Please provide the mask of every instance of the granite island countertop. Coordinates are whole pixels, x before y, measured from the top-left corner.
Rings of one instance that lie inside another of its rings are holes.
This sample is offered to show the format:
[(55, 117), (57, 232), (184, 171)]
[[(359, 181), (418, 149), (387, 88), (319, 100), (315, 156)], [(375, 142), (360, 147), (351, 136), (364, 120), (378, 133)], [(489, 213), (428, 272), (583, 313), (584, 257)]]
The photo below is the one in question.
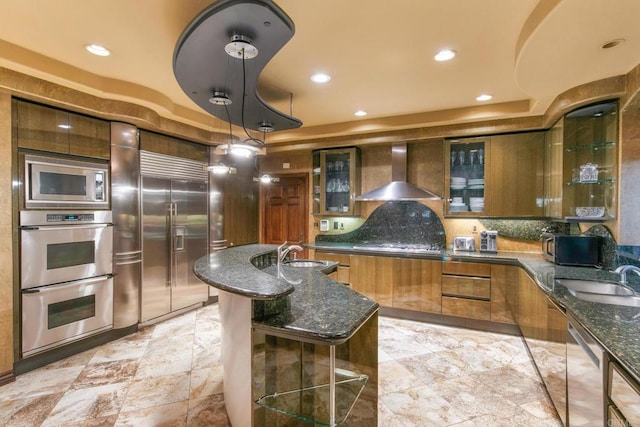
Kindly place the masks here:
[[(596, 268), (559, 266), (545, 260), (541, 254), (524, 252), (499, 252), (495, 254), (475, 252), (456, 252), (448, 250), (438, 254), (398, 253), (353, 249), (353, 243), (326, 243), (320, 244), (309, 244), (305, 247), (318, 251), (315, 258), (322, 259), (322, 251), (326, 252), (365, 255), (419, 258), (426, 259), (492, 263), (518, 265), (524, 268), (542, 290), (556, 303), (563, 308), (583, 325), (616, 360), (620, 362), (640, 383), (640, 307), (632, 307), (585, 301), (573, 296), (566, 287), (555, 283), (555, 279), (566, 278), (617, 282), (620, 275)], [(637, 281), (630, 284), (640, 294), (640, 285)]]
[(331, 279), (321, 271), (326, 267), (290, 267), (285, 264), (281, 268), (282, 278), (277, 278), (277, 270), (275, 266), (266, 266), (262, 270), (253, 265), (251, 259), (275, 252), (277, 245), (253, 244), (233, 247), (214, 252), (198, 260), (194, 266), (194, 274), (206, 283), (221, 290), (253, 299), (254, 308), (253, 327), (266, 333), (302, 341), (334, 345), (347, 341), (378, 309), (378, 304), (372, 300), (346, 286)]

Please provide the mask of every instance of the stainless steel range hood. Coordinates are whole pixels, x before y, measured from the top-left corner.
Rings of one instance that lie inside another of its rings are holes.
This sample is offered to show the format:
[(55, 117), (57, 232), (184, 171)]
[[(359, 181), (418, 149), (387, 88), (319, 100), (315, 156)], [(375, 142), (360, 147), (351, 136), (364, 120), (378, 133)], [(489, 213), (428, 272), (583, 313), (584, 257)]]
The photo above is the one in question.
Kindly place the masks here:
[(407, 182), (407, 143), (399, 143), (392, 146), (392, 182), (356, 197), (356, 201), (394, 201), (424, 199), (439, 200), (441, 197), (424, 189)]

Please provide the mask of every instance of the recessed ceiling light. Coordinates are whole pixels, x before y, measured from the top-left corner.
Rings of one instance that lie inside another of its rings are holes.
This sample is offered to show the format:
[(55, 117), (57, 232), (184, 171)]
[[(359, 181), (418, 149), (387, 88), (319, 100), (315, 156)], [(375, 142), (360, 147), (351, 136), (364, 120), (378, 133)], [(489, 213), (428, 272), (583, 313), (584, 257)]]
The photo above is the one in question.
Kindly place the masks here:
[(601, 47), (603, 49), (608, 49), (616, 47), (623, 43), (624, 43), (625, 39), (614, 39), (604, 43)]
[(434, 56), (434, 60), (442, 62), (443, 61), (447, 61), (453, 59), (456, 55), (456, 51), (451, 49), (444, 49), (440, 51)]
[(95, 55), (100, 56), (109, 56), (111, 52), (110, 51), (110, 50), (100, 45), (96, 44), (88, 44), (86, 45), (85, 46), (86, 50)]
[(331, 76), (325, 73), (317, 73), (311, 76), (311, 80), (316, 83), (326, 83), (330, 81), (331, 80)]
[(367, 114), (367, 112), (362, 110), (358, 110), (353, 114), (360, 117), (368, 115)]
[(67, 124), (60, 124), (56, 126), (59, 128), (62, 129), (71, 129), (71, 125)]
[(482, 94), (477, 97), (476, 96), (476, 100), (481, 102), (486, 101), (488, 101), (492, 99), (492, 95), (486, 94)]

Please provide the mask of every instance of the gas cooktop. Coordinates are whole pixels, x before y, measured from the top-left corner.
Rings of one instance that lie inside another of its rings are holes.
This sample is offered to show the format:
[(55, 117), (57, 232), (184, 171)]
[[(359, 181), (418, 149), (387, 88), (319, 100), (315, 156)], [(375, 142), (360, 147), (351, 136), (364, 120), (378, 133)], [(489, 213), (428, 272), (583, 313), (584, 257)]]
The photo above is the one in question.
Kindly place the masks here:
[(440, 254), (445, 250), (435, 245), (425, 244), (403, 243), (365, 243), (367, 242), (353, 245), (353, 249), (359, 250), (378, 251), (388, 252), (411, 253), (436, 254)]

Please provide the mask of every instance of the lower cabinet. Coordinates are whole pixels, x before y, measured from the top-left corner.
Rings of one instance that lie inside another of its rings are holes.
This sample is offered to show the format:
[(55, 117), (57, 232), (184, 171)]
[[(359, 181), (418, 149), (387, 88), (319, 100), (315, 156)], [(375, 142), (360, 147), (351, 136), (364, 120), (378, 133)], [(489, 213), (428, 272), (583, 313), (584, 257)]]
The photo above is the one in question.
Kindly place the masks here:
[(314, 258), (320, 260), (335, 262), (339, 264), (335, 272), (330, 274), (330, 277), (337, 282), (342, 283), (346, 285), (350, 285), (350, 261), (351, 255), (345, 254), (334, 253), (320, 252), (316, 251)]
[(442, 291), (442, 314), (509, 324), (515, 324), (515, 297), (517, 290), (519, 267), (506, 265), (466, 262), (443, 262)]
[(517, 321), (531, 355), (556, 409), (565, 426), (567, 423), (567, 319), (565, 313), (553, 303), (524, 270), (519, 269), (519, 278), (517, 312)]
[(435, 313), (441, 313), (441, 262), (433, 260), (387, 257), (352, 255), (350, 261), (350, 272), (351, 288), (373, 299), (384, 307), (388, 307)]
[(490, 320), (491, 316), (491, 268), (489, 264), (458, 262), (444, 262), (442, 280), (442, 314), (484, 320)]

